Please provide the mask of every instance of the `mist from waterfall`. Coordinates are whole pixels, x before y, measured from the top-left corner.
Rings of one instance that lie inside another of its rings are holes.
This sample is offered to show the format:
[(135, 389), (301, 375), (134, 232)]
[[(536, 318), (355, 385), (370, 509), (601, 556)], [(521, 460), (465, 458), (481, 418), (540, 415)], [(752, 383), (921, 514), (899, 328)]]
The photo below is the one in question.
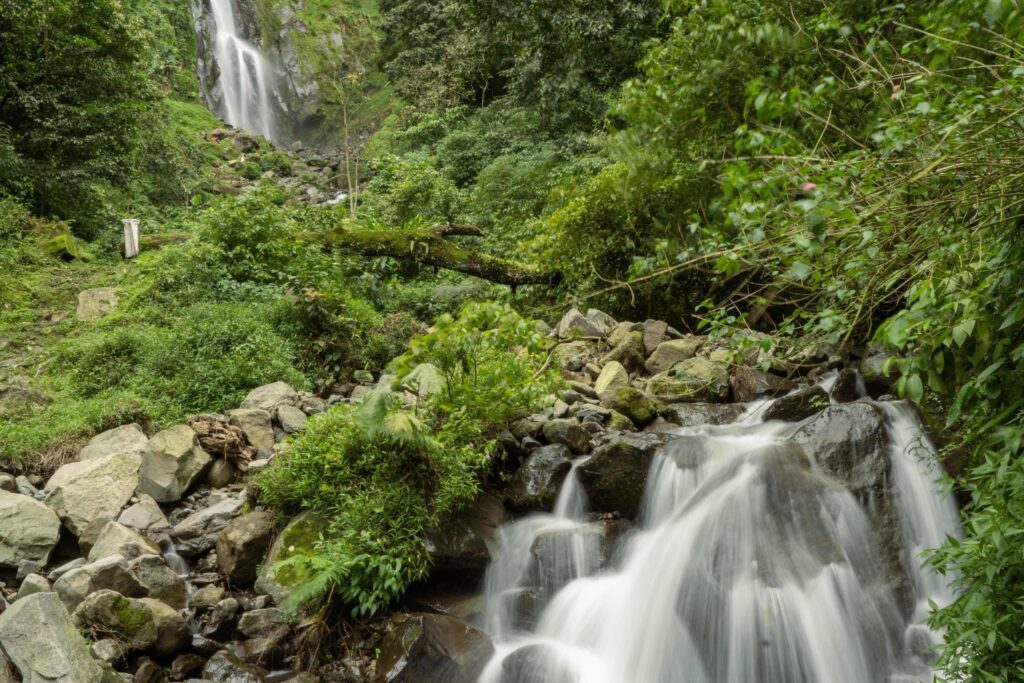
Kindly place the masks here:
[(274, 70), (260, 51), (241, 31), (239, 17), (233, 0), (209, 0), (214, 23), (211, 39), (218, 72), (215, 84), (206, 84), (219, 91), (220, 97), (209, 98), (216, 114), (233, 126), (261, 135), (274, 142), (280, 142), (275, 113), (274, 90)]
[(933, 450), (911, 409), (902, 403), (869, 403), (887, 426), (894, 506), (909, 598), (893, 582), (871, 515), (871, 505), (822, 473), (811, 450), (792, 437), (803, 423), (762, 422), (763, 405), (754, 405), (732, 425), (681, 428), (653, 459), (645, 491), (639, 530), (613, 548), (586, 509), (585, 494), (572, 470), (565, 481), (554, 513), (528, 516), (499, 530), (499, 550), (487, 574), (488, 629), (498, 651), (480, 677), (481, 683), (891, 683), (932, 680), (930, 647), (938, 640), (925, 626), (929, 599), (941, 605), (952, 599), (946, 579), (921, 569), (921, 551), (959, 533), (957, 510), (949, 494), (940, 488)]

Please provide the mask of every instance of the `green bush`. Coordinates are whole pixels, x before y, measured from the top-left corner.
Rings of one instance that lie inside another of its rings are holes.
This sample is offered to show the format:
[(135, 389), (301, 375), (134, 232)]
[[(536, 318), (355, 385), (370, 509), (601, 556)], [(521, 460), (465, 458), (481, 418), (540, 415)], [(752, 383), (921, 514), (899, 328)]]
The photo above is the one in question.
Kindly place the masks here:
[(366, 210), (373, 211), (382, 223), (391, 226), (400, 226), (412, 221), (418, 216), (423, 216), (427, 221), (455, 222), (460, 212), (463, 198), (457, 186), (429, 162), (391, 156), (385, 156), (375, 163), (375, 174), (368, 187), (365, 202)]
[(264, 171), (256, 161), (248, 160), (238, 164), (235, 170), (238, 175), (248, 180), (253, 181), (258, 180)]

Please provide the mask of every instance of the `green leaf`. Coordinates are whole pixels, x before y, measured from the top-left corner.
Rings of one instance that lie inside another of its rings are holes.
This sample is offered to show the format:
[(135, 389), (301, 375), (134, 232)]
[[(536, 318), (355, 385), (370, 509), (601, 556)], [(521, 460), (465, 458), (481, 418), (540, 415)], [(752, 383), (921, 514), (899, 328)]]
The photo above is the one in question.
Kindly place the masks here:
[(923, 395), (923, 384), (920, 376), (916, 374), (907, 377), (905, 388), (907, 397), (911, 399), (914, 403), (919, 403)]

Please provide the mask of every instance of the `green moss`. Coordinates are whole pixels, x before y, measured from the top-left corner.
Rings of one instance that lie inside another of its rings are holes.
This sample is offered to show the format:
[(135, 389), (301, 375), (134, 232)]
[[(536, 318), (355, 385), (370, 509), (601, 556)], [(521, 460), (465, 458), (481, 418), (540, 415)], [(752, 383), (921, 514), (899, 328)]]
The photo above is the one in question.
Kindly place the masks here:
[(128, 639), (132, 638), (137, 634), (151, 621), (151, 614), (145, 606), (134, 604), (134, 601), (124, 597), (116, 597), (112, 605), (112, 610), (117, 622), (118, 633)]
[(625, 387), (617, 392), (611, 402), (611, 407), (627, 417), (638, 426), (642, 426), (654, 420), (657, 415), (657, 405), (642, 392), (632, 387)]

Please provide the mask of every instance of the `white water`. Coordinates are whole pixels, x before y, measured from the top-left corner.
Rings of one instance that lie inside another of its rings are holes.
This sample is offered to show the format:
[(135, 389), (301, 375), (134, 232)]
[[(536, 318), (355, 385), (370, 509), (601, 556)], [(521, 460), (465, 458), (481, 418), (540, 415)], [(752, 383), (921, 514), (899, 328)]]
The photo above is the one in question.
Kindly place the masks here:
[(508, 525), (499, 532), (499, 552), (487, 574), (488, 626), (498, 651), (481, 676), (481, 683), (862, 683), (931, 680), (928, 664), (912, 652), (936, 641), (921, 623), (927, 616), (928, 599), (942, 604), (951, 598), (944, 580), (920, 568), (920, 552), (959, 532), (955, 504), (936, 484), (937, 473), (927, 458), (935, 452), (922, 435), (912, 412), (902, 404), (880, 404), (889, 422), (893, 485), (915, 606), (907, 615), (884, 573), (884, 557), (866, 512), (850, 492), (816, 471), (812, 456), (788, 439), (800, 425), (761, 421), (765, 402), (752, 407), (733, 425), (684, 429), (653, 458), (638, 530), (612, 554), (598, 524), (586, 520), (585, 496), (572, 468), (552, 514), (531, 516)]
[(278, 141), (274, 116), (273, 93), (273, 71), (261, 52), (241, 33), (233, 0), (209, 0), (215, 25), (213, 38), (215, 56), (219, 72), (216, 83), (221, 91), (220, 111), (215, 112), (231, 125), (262, 135), (272, 141)]

